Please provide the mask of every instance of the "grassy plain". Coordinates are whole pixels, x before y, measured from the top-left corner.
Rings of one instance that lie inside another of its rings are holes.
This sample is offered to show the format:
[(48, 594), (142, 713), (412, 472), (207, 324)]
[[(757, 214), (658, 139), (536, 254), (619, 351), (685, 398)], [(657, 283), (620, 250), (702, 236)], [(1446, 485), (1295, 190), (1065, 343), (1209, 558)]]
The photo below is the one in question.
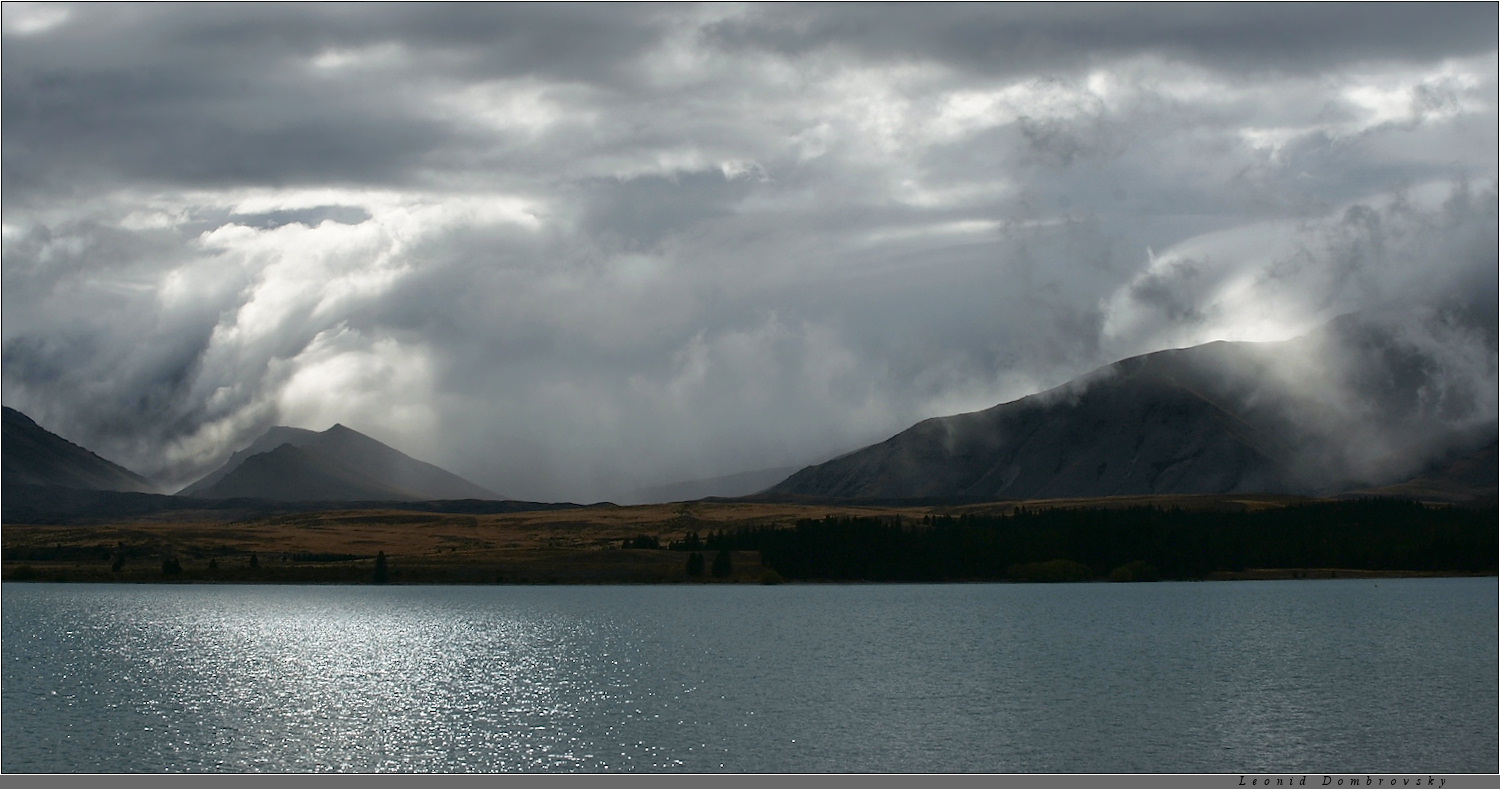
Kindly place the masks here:
[[(605, 505), (572, 509), (478, 515), (367, 509), (331, 510), (239, 519), (214, 511), (181, 512), (124, 520), (62, 525), (7, 523), (3, 529), (3, 573), (8, 580), (295, 582), (362, 583), (371, 579), (377, 554), (385, 553), (392, 582), (499, 583), (655, 583), (687, 580), (684, 552), (621, 548), (625, 541), (647, 535), (665, 546), (693, 531), (700, 534), (747, 525), (790, 525), (803, 518), (831, 515), (922, 515), (928, 509), (723, 502), (626, 506)], [(758, 580), (763, 572), (755, 552), (738, 552), (730, 580)], [(182, 571), (164, 576), (162, 562), (175, 558)]]

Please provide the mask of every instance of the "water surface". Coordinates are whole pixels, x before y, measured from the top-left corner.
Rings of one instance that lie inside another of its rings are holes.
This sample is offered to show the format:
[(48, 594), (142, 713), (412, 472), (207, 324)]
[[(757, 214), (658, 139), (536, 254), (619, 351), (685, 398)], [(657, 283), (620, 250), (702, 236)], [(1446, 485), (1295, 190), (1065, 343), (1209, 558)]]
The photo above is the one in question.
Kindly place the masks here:
[(1135, 584), (527, 587), (169, 586), (13, 584), (4, 585), (0, 768), (7, 772), (357, 771), (1028, 772), (1495, 772), (1497, 768), (1497, 581), (1492, 578)]

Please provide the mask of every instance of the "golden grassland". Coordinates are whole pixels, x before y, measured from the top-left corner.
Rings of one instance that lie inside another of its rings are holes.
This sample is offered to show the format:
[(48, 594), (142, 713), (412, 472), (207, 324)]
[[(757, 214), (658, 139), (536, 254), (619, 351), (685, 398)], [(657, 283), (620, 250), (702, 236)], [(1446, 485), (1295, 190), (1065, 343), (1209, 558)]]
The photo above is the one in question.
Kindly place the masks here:
[[(687, 534), (752, 527), (793, 525), (800, 519), (830, 516), (895, 517), (918, 520), (927, 515), (1004, 514), (1021, 507), (1122, 507), (1148, 505), (1215, 510), (1265, 509), (1308, 500), (1289, 496), (1221, 496), (1123, 497), (923, 506), (788, 503), (727, 500), (633, 506), (598, 505), (589, 507), (496, 514), (457, 514), (395, 509), (343, 509), (238, 519), (222, 512), (194, 511), (76, 525), (5, 524), (0, 532), (5, 579), (13, 580), (121, 582), (370, 583), (378, 554), (385, 553), (392, 583), (663, 583), (687, 581), (686, 554), (676, 551), (623, 548), (625, 541), (644, 536), (655, 538), (663, 548)], [(722, 582), (764, 581), (766, 571), (755, 551), (740, 551), (733, 554), (733, 573)], [(176, 560), (181, 572), (163, 573), (166, 560)]]
[[(664, 546), (686, 535), (747, 526), (790, 525), (803, 518), (831, 515), (923, 515), (928, 509), (849, 506), (822, 506), (721, 502), (628, 506), (608, 506), (497, 514), (454, 514), (399, 510), (332, 510), (233, 520), (209, 510), (82, 525), (5, 524), (1, 533), (6, 579), (102, 581), (368, 582), (378, 553), (386, 554), (392, 582), (514, 583), (655, 583), (685, 580), (685, 554), (672, 551), (622, 548), (625, 541), (648, 535)], [(736, 552), (731, 580), (758, 580), (763, 572), (756, 552)], [(175, 558), (183, 570), (165, 578), (161, 562)]]

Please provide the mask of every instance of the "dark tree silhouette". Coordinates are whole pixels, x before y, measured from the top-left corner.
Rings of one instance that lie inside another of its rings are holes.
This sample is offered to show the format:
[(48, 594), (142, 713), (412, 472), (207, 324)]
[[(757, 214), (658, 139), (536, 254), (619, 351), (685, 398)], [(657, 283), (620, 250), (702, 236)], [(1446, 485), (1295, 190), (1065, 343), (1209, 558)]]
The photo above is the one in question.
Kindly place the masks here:
[(730, 554), (728, 550), (720, 550), (715, 556), (712, 564), (711, 573), (715, 578), (724, 578), (729, 576), (732, 571), (732, 564)]
[(705, 562), (701, 553), (694, 552), (689, 555), (686, 567), (686, 572), (689, 577), (700, 577), (704, 574), (705, 566)]
[(377, 555), (372, 579), (375, 584), (385, 584), (388, 580), (388, 574), (387, 559), (382, 549)]
[(252, 569), (257, 569), (259, 565), (258, 555), (256, 553), (252, 553), (249, 562), (249, 567)]
[(1263, 510), (1197, 511), (1147, 506), (1115, 509), (1018, 509), (1011, 515), (932, 516), (915, 523), (865, 517), (800, 520), (793, 529), (761, 526), (709, 534), (709, 549), (759, 551), (763, 565), (790, 579), (898, 581), (980, 580), (1078, 580), (1092, 578), (1139, 581), (1204, 578), (1211, 573), (1255, 568), (1282, 569), (1320, 568), (1495, 573), (1497, 550), (1495, 506), (1434, 506), (1390, 499), (1316, 502)]

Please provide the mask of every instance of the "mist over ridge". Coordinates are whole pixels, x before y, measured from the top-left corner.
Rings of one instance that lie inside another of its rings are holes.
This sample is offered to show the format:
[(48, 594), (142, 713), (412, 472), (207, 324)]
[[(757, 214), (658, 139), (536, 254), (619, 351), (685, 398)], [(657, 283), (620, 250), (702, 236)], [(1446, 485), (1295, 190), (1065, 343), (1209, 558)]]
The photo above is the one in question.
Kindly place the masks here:
[[(1497, 434), (1495, 334), (1492, 322), (1473, 323), (1471, 314), (1432, 312), (1419, 315), (1345, 315), (1300, 338), (1266, 343), (1216, 342), (1125, 359), (1062, 386), (981, 411), (926, 420), (885, 441), (801, 471), (766, 492), (771, 495), (874, 499), (929, 498), (992, 500), (1164, 494), (1273, 493), (1320, 496), (1393, 485), (1461, 459), (1486, 453), (1491, 467)], [(1489, 350), (1477, 358), (1466, 358), (1471, 343)], [(1494, 479), (1478, 487), (1494, 495)]]

